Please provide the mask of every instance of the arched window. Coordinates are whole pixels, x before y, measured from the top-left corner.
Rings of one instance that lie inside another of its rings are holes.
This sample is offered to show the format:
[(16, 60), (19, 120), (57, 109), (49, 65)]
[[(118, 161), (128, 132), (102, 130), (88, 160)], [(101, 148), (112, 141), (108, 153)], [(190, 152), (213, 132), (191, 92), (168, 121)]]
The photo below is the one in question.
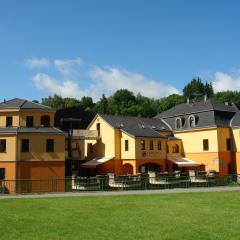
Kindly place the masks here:
[(172, 147), (172, 152), (175, 153), (179, 153), (179, 146), (180, 145), (176, 144)]
[(189, 115), (188, 121), (190, 129), (191, 127), (195, 127), (195, 118), (192, 114), (190, 117)]
[(42, 116), (41, 117), (41, 125), (44, 127), (50, 127), (50, 116), (48, 115), (44, 115)]
[(176, 118), (175, 125), (176, 130), (177, 129), (182, 128), (182, 122), (181, 118)]

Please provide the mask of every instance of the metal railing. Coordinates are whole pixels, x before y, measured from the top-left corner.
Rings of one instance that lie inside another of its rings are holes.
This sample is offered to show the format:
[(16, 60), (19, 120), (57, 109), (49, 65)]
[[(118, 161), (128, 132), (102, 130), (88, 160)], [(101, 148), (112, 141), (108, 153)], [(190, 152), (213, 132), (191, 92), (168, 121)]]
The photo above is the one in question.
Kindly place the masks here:
[(209, 177), (205, 176), (197, 177), (182, 176), (178, 177), (168, 176), (162, 176), (150, 177), (147, 175), (130, 175), (128, 176), (101, 175), (94, 177), (67, 177), (64, 179), (36, 180), (0, 180), (0, 194), (15, 194), (38, 193), (65, 192), (94, 191), (105, 191), (128, 190), (137, 190), (160, 189), (180, 188), (203, 187), (232, 186), (240, 185), (240, 175), (221, 175), (213, 177)]

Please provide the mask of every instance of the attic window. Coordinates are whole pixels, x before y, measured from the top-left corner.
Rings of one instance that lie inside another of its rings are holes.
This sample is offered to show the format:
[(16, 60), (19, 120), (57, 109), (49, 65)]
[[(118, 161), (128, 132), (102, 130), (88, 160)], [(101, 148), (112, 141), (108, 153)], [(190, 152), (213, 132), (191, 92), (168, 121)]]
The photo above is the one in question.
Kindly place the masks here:
[(178, 117), (177, 119), (176, 117), (175, 124), (175, 128), (178, 129), (182, 128), (182, 119)]
[(195, 127), (195, 122), (196, 124), (195, 120), (195, 116), (191, 115), (190, 117), (189, 115), (188, 122), (190, 129), (191, 127)]
[(145, 125), (143, 124), (142, 123), (141, 128), (145, 129)]

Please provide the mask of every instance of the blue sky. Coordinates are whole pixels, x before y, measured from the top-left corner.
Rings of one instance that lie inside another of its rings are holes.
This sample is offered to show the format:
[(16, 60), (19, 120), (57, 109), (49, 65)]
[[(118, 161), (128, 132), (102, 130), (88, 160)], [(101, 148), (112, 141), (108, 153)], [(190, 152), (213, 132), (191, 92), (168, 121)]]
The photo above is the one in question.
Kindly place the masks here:
[(123, 0), (119, 1), (107, 0), (52, 0), (30, 1), (24, 0), (9, 0), (0, 2), (0, 75), (1, 79), (0, 100), (18, 97), (39, 100), (43, 97), (57, 93), (66, 96), (80, 98), (84, 95), (90, 95), (96, 100), (104, 93), (108, 95), (120, 88), (126, 88), (150, 97), (159, 98), (172, 93), (181, 93), (183, 86), (195, 76), (201, 76), (203, 80), (213, 82), (216, 91), (227, 90), (240, 90), (240, 29), (240, 1), (214, 0), (209, 1), (171, 0), (160, 1), (156, 0)]

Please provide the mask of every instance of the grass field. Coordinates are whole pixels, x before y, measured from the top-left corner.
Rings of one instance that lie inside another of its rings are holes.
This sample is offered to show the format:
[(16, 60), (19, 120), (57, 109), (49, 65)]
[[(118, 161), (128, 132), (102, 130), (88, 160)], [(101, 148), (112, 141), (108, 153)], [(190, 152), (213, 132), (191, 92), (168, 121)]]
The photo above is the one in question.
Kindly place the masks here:
[(197, 239), (205, 240), (210, 239), (214, 240), (223, 239), (225, 240), (240, 239), (240, 192), (234, 192), (204, 193), (189, 193), (161, 195), (115, 196), (93, 197), (42, 198), (40, 199), (10, 199), (0, 200), (0, 240), (11, 240), (15, 239), (20, 240), (59, 240), (63, 239), (74, 240), (101, 239), (105, 240), (110, 239), (144, 239), (157, 240), (162, 239), (199, 240)]

